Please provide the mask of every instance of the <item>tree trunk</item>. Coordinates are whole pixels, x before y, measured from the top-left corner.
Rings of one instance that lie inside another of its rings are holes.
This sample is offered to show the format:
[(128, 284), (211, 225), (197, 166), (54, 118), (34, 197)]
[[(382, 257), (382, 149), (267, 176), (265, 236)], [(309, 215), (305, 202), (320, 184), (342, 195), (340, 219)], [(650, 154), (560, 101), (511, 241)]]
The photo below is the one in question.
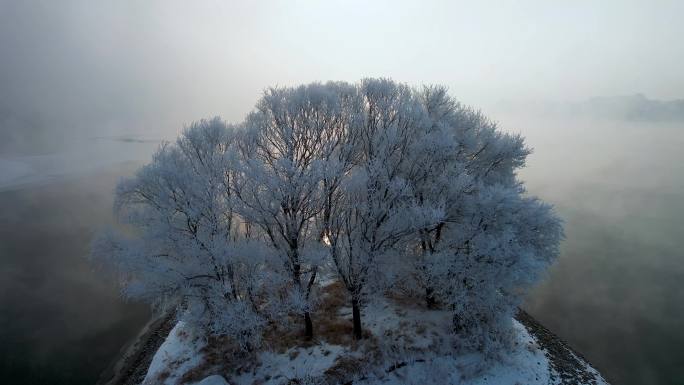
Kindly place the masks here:
[(425, 298), (428, 309), (434, 309), (436, 306), (436, 300), (434, 294), (434, 290), (430, 287), (426, 287), (425, 292)]
[(305, 335), (307, 339), (309, 339), (313, 337), (313, 327), (311, 318), (310, 314), (307, 310), (304, 314), (305, 328)]
[(463, 320), (460, 316), (459, 314), (454, 313), (452, 319), (452, 324), (453, 330), (457, 333), (458, 333), (462, 332), (465, 328), (465, 326)]
[[(308, 311), (304, 313), (305, 319), (305, 336), (310, 340), (313, 336), (313, 327), (311, 317)], [(306, 288), (306, 292), (305, 296), (308, 304), (312, 288), (316, 278), (317, 270), (317, 266), (312, 268), (311, 276), (308, 283)]]
[(359, 301), (353, 299), (352, 302), (353, 324), (353, 335), (356, 340), (360, 340), (362, 337), (361, 320), (359, 304)]

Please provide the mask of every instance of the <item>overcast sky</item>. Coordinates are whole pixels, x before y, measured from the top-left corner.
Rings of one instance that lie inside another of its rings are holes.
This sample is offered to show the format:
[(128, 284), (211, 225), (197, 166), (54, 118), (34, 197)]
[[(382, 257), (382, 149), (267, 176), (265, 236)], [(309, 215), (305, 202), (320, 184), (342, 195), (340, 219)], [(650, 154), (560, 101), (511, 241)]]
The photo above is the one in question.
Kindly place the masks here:
[(356, 80), (368, 76), (384, 76), (413, 84), (440, 83), (448, 85), (455, 96), (469, 104), (481, 105), (503, 99), (531, 99), (574, 100), (603, 95), (623, 95), (641, 92), (654, 99), (684, 98), (684, 22), (684, 1), (414, 1), (121, 1), (0, 1), (0, 134), (6, 151), (9, 143), (74, 134), (102, 135), (123, 132), (153, 132), (178, 129), (184, 123), (206, 116), (220, 115), (229, 120), (240, 120), (252, 107), (261, 90), (270, 85), (288, 85), (319, 80)]

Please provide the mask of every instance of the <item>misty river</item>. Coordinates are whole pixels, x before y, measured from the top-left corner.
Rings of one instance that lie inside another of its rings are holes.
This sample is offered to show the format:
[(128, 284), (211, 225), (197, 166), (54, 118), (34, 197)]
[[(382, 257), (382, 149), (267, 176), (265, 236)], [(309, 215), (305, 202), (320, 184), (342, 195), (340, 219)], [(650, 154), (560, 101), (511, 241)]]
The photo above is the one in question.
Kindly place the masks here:
[[(684, 157), (684, 125), (638, 122), (541, 119), (497, 115), (504, 130), (522, 133), (535, 150), (520, 176), (527, 184), (529, 192), (554, 205), (565, 222), (566, 235), (561, 256), (543, 283), (530, 296), (525, 306), (528, 311), (582, 354), (613, 384), (684, 384), (684, 329), (684, 290), (680, 289), (684, 278)], [(72, 175), (6, 188), (0, 192), (0, 267), (0, 378), (6, 383), (92, 384), (147, 321), (151, 314), (146, 305), (122, 302), (114, 280), (98, 271), (86, 258), (93, 233), (113, 221), (111, 210), (114, 187), (121, 176), (131, 175), (140, 162), (101, 166)]]

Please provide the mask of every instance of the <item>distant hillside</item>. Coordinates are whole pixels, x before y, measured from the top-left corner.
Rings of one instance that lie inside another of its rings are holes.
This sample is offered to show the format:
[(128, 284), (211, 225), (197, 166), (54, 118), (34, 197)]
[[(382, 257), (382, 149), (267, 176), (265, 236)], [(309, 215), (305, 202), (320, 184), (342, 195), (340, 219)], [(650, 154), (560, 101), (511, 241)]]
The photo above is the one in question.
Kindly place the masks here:
[(658, 100), (650, 99), (642, 94), (630, 95), (632, 96), (602, 97), (593, 98), (582, 102), (569, 105), (569, 112), (599, 117), (612, 118), (616, 118), (628, 120), (663, 121), (677, 121), (684, 120), (684, 100), (680, 99), (676, 100)]
[(578, 116), (605, 119), (633, 121), (648, 121), (673, 122), (684, 121), (684, 99), (666, 100), (649, 99), (646, 95), (640, 94), (624, 96), (596, 97), (582, 101), (568, 102), (531, 102), (503, 101), (499, 103), (496, 108), (504, 112), (530, 112), (541, 115), (561, 115)]

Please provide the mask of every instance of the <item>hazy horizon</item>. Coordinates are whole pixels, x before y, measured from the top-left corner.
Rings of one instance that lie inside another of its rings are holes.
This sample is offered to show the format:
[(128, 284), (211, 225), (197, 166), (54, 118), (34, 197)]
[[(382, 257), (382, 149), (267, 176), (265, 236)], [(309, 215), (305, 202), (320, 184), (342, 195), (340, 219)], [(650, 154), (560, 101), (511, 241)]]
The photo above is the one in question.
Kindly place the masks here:
[(207, 1), (187, 3), (180, 1), (120, 2), (1, 0), (0, 5), (0, 45), (4, 57), (0, 64), (0, 154), (28, 154), (49, 152), (70, 147), (73, 137), (140, 135), (157, 139), (175, 136), (185, 123), (218, 115), (229, 121), (241, 121), (265, 87), (333, 80), (356, 81), (365, 77), (387, 77), (414, 85), (433, 83), (446, 85), (458, 100), (487, 112), (500, 100), (581, 100), (598, 96), (645, 94), (651, 98), (666, 100), (684, 98), (684, 79), (681, 75), (684, 46), (678, 42), (684, 31), (677, 15), (684, 14), (684, 3), (676, 1), (582, 1), (564, 5), (542, 1), (464, 2), (429, 1), (331, 2), (300, 1), (244, 2)]

